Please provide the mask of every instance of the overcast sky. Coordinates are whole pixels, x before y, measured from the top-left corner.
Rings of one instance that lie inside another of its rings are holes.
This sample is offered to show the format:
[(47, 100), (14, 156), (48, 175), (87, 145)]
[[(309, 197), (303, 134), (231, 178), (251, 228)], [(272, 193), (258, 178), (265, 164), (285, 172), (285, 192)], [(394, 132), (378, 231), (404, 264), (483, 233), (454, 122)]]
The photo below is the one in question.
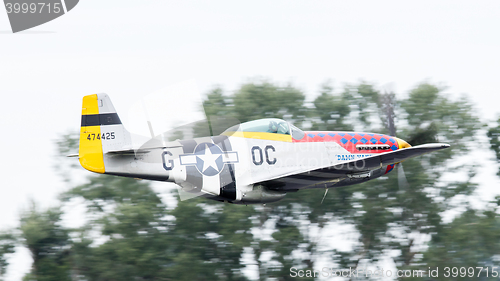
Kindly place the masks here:
[[(500, 32), (500, 1), (290, 1), (180, 1), (152, 0), (146, 1), (84, 0), (67, 14), (51, 22), (18, 34), (12, 34), (4, 7), (0, 8), (0, 88), (2, 109), (0, 114), (2, 158), (0, 165), (2, 184), (0, 229), (16, 226), (20, 209), (25, 208), (30, 198), (45, 206), (57, 204), (56, 195), (66, 189), (53, 171), (54, 141), (67, 131), (79, 129), (82, 96), (95, 93), (108, 93), (127, 127), (128, 112), (138, 97), (184, 81), (195, 81), (202, 94), (218, 83), (229, 92), (242, 83), (254, 77), (265, 77), (280, 83), (292, 82), (312, 99), (323, 81), (331, 78), (338, 89), (346, 82), (356, 82), (363, 79), (381, 86), (389, 84), (399, 94), (403, 95), (419, 82), (428, 81), (449, 87), (447, 92), (454, 96), (466, 93), (477, 106), (477, 113), (485, 120), (492, 120), (499, 114)], [(478, 157), (484, 168), (481, 174), (483, 186), (489, 185), (498, 186), (492, 155), (485, 152)], [(29, 267), (29, 258), (25, 252), (16, 259), (16, 267), (9, 270), (9, 280), (18, 280)], [(166, 109), (176, 121), (193, 117), (179, 107)], [(196, 94), (187, 95), (171, 94), (170, 99), (188, 103), (195, 98)], [(490, 188), (487, 193), (490, 198), (495, 192)]]

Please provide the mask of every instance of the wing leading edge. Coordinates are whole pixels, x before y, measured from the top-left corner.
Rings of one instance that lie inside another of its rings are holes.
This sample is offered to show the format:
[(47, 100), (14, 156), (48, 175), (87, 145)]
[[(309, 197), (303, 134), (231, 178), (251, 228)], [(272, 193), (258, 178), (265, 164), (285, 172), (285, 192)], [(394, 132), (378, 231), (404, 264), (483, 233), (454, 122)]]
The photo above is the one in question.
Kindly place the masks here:
[(398, 163), (407, 159), (419, 156), (428, 153), (443, 149), (450, 147), (450, 144), (438, 143), (434, 143), (430, 144), (425, 144), (398, 150), (383, 153), (358, 160), (354, 161), (347, 162), (332, 166), (320, 169), (318, 170), (330, 169), (334, 169), (349, 172), (359, 172), (371, 170), (384, 167), (385, 166), (393, 164)]

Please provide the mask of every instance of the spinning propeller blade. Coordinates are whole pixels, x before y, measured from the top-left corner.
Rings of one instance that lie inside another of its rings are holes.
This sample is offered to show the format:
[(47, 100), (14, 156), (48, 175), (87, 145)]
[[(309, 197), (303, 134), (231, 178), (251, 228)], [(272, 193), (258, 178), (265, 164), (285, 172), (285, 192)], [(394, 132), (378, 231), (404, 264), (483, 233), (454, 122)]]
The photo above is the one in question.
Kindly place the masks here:
[(408, 189), (409, 188), (409, 184), (405, 175), (405, 174), (402, 163), (398, 163), (400, 164), (397, 164), (398, 174), (398, 183), (399, 189), (403, 191)]
[[(381, 95), (380, 101), (382, 106), (382, 110), (383, 110), (386, 116), (385, 125), (389, 132), (391, 136), (396, 137), (396, 129), (395, 120), (396, 116), (395, 112), (396, 104), (396, 100), (395, 95), (392, 90), (388, 89)], [(404, 190), (408, 189), (409, 185), (401, 162), (396, 165), (398, 172), (398, 185), (400, 190)], [(392, 88), (389, 84), (387, 87)]]
[[(238, 120), (225, 116), (208, 116), (203, 105), (203, 99), (197, 89), (195, 82), (191, 80), (168, 87), (145, 96), (140, 101), (136, 102), (133, 113), (130, 118), (135, 124), (142, 137), (134, 137), (134, 149), (137, 161), (141, 161), (145, 163), (156, 163), (161, 165), (164, 160), (163, 157), (139, 157), (144, 153), (153, 149), (167, 150), (174, 147), (177, 152), (192, 154), (197, 144), (193, 139), (207, 137), (197, 142), (212, 143), (211, 136), (217, 136), (230, 127), (241, 124)], [(203, 184), (203, 175), (196, 170), (195, 166), (185, 168), (191, 170), (190, 175), (199, 178), (195, 184), (191, 184), (188, 179), (182, 183), (182, 187), (178, 186), (180, 200), (185, 200), (208, 194), (205, 192), (201, 192)], [(222, 143), (221, 150), (226, 151)], [(147, 134), (151, 137), (143, 137)]]

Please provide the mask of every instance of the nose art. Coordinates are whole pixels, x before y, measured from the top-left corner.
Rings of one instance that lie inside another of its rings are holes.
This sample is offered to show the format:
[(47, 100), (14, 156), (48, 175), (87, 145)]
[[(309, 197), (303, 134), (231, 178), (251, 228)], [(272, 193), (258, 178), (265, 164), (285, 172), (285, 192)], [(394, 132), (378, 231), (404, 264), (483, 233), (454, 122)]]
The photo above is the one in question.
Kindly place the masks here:
[(405, 141), (399, 138), (395, 138), (398, 144), (399, 149), (406, 148), (408, 148), (412, 146)]

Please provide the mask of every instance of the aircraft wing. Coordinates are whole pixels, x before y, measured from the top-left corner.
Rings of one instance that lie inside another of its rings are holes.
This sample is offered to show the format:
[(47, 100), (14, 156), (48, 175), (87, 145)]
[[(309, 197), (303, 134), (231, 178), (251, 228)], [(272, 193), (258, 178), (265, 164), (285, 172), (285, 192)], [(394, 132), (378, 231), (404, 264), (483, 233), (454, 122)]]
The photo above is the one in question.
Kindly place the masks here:
[(331, 169), (341, 170), (349, 172), (358, 172), (376, 169), (381, 168), (385, 166), (393, 164), (398, 163), (407, 159), (422, 155), (431, 152), (447, 148), (451, 145), (448, 144), (434, 143), (432, 144), (425, 144), (416, 146), (383, 153), (376, 155), (353, 161), (341, 163), (337, 165), (324, 168), (318, 170)]
[(273, 189), (288, 189), (293, 190), (305, 186), (309, 188), (319, 185), (327, 187), (331, 187), (344, 180), (368, 180), (370, 176), (370, 172), (417, 156), (447, 148), (451, 145), (442, 143), (434, 143), (432, 144), (425, 144), (383, 153), (357, 160), (341, 162), (335, 165), (312, 170), (279, 177), (263, 182), (258, 183)]

